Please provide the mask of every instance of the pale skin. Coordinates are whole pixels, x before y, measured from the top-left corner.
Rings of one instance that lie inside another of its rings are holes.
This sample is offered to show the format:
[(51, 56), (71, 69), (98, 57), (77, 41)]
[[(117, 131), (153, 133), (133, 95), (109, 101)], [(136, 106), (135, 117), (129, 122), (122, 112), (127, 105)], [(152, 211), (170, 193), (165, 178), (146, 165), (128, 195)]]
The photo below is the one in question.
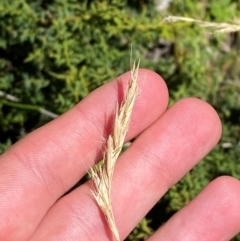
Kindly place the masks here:
[[(110, 133), (116, 102), (120, 103), (123, 99), (130, 73), (127, 73), (96, 90), (73, 108), (55, 120), (33, 132), (14, 145), (0, 156), (0, 240), (9, 241), (44, 241), (80, 240), (87, 241), (108, 241), (113, 240), (105, 219), (96, 204), (91, 192), (92, 185), (91, 181), (84, 184), (67, 195), (63, 196), (88, 170), (93, 163), (101, 159), (102, 150), (104, 145), (104, 138)], [(164, 81), (156, 73), (142, 68), (139, 72), (139, 95), (136, 100), (126, 141), (138, 136), (130, 147), (118, 160), (114, 174), (112, 190), (112, 201), (115, 218), (122, 241), (144, 216), (172, 185), (179, 181), (189, 170), (217, 144), (221, 135), (221, 124), (218, 116), (213, 108), (202, 100), (191, 98), (180, 100), (167, 110), (168, 98), (168, 92)], [(150, 237), (147, 241), (156, 241), (160, 240), (169, 241), (190, 241), (199, 240), (210, 241), (229, 240), (240, 231), (240, 182), (232, 177), (224, 176), (212, 181), (199, 195), (176, 214), (163, 226)]]

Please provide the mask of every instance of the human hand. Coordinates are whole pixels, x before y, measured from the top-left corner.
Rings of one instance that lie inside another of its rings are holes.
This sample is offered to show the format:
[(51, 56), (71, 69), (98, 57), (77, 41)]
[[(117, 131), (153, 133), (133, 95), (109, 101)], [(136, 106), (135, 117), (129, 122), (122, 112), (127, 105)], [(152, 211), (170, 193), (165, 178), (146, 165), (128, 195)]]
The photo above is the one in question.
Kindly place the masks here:
[[(102, 149), (104, 145), (103, 137), (107, 137), (111, 131), (113, 115), (116, 107), (116, 103), (123, 100), (129, 78), (128, 72), (117, 79), (96, 90), (72, 109), (57, 119), (34, 131), (7, 150), (0, 158), (0, 240), (7, 241), (43, 241), (66, 240), (103, 241), (112, 240), (108, 226), (91, 193), (92, 185), (90, 180), (68, 194), (63, 196), (88, 170), (94, 163), (101, 159)], [(210, 151), (219, 140), (221, 133), (221, 126), (219, 118), (211, 106), (200, 100), (193, 98), (182, 99), (166, 111), (168, 100), (168, 93), (164, 81), (152, 71), (141, 69), (139, 73), (139, 80), (138, 84), (140, 92), (135, 104), (127, 137), (127, 141), (138, 136), (132, 145), (120, 156), (115, 169), (112, 188), (112, 201), (115, 218), (122, 240), (126, 237), (133, 228), (170, 187), (180, 179), (205, 155)], [(228, 240), (240, 231), (240, 192), (240, 182), (234, 178), (225, 176), (218, 178), (208, 185), (196, 198), (177, 213), (151, 237), (147, 241), (168, 240), (198, 240), (211, 241)]]

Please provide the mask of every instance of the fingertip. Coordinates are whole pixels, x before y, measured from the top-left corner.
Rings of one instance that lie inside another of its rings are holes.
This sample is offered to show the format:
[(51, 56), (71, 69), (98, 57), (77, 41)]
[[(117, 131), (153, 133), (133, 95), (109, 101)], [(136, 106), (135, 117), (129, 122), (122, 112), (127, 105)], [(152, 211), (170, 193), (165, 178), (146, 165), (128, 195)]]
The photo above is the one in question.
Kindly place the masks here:
[[(159, 106), (164, 112), (167, 107), (169, 99), (169, 95), (168, 88), (165, 81), (160, 75), (153, 71), (149, 69), (140, 68), (138, 73), (139, 95), (139, 99), (140, 101), (148, 99), (155, 101), (155, 107)], [(122, 77), (124, 78), (122, 79), (129, 79), (130, 75), (130, 72), (126, 72)]]
[[(151, 70), (147, 69), (139, 69), (138, 74), (138, 91), (139, 93), (136, 99), (134, 106), (129, 129), (134, 132), (135, 128), (142, 125), (142, 131), (144, 130), (154, 122), (166, 111), (168, 104), (169, 98), (168, 89), (166, 84), (162, 77), (155, 72)], [(109, 87), (113, 89), (111, 84), (115, 84), (115, 93), (109, 95), (119, 95), (119, 89), (120, 91), (120, 98), (118, 98), (120, 103), (123, 99), (124, 94), (125, 95), (129, 79), (130, 79), (131, 75), (130, 70), (119, 77), (115, 80), (108, 83)], [(145, 125), (143, 126), (143, 122)]]
[(196, 198), (195, 203), (201, 203), (205, 208), (207, 215), (205, 215), (205, 221), (206, 229), (209, 221), (206, 217), (213, 217), (210, 225), (214, 228), (219, 230), (220, 237), (224, 240), (229, 240), (240, 231), (240, 214), (238, 211), (240, 208), (240, 181), (233, 177), (229, 176), (220, 176), (212, 181)]
[(240, 201), (239, 203), (240, 197), (240, 181), (237, 179), (231, 176), (222, 176), (218, 177), (212, 181), (209, 187), (210, 192), (211, 192), (219, 197), (218, 199), (220, 203), (219, 206), (223, 207), (223, 212), (226, 212), (226, 205), (229, 206), (227, 209), (229, 211), (228, 215), (231, 220), (230, 216), (234, 216), (233, 217), (237, 215), (237, 220), (239, 220), (239, 230), (240, 228), (240, 213), (236, 212), (236, 210), (240, 210)]
[(207, 102), (197, 98), (193, 97), (189, 97), (181, 100), (176, 103), (175, 105), (180, 107), (179, 110), (183, 113), (185, 113), (180, 117), (186, 120), (187, 118), (189, 121), (189, 126), (193, 126), (193, 121), (198, 124), (201, 128), (199, 130), (205, 133), (205, 132), (209, 133), (210, 131), (213, 142), (213, 147), (218, 142), (221, 136), (222, 132), (222, 127), (220, 118), (216, 110), (208, 103)]
[(153, 93), (161, 94), (161, 99), (166, 105), (168, 104), (169, 96), (168, 88), (166, 83), (164, 79), (157, 73), (149, 69), (140, 69), (139, 72), (139, 78), (144, 80), (144, 81), (146, 80), (150, 82), (151, 90), (152, 88)]

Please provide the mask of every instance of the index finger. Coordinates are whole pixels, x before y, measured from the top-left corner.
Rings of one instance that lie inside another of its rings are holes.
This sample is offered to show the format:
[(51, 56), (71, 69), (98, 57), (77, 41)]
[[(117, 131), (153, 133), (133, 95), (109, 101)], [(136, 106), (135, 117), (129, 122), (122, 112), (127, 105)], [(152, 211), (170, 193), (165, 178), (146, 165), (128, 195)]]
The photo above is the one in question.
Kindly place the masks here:
[[(123, 100), (127, 85), (130, 76), (128, 72), (115, 80), (96, 90), (72, 109), (57, 119), (33, 132), (13, 146), (0, 157), (0, 211), (1, 215), (0, 232), (0, 240), (26, 240), (33, 232), (44, 215), (54, 202), (77, 182), (86, 172), (93, 163), (101, 158), (103, 143), (103, 137), (105, 137), (110, 133), (112, 125), (112, 119), (116, 107), (116, 103)], [(151, 71), (143, 69), (139, 71), (139, 81), (138, 83), (140, 94), (136, 101), (133, 112), (127, 139), (128, 140), (139, 134), (156, 120), (166, 110), (168, 99), (168, 94), (166, 86), (163, 80), (155, 73)]]

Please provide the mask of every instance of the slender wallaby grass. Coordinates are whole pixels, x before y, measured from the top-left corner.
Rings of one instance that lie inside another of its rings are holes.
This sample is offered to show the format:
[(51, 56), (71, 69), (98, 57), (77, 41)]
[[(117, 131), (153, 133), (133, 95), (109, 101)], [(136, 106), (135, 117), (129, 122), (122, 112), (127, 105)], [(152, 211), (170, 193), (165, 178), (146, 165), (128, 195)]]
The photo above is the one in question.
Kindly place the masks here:
[(135, 61), (131, 69), (131, 77), (128, 86), (128, 88), (124, 102), (120, 105), (120, 109), (117, 104), (115, 117), (113, 130), (112, 134), (108, 137), (102, 163), (91, 168), (90, 173), (92, 179), (94, 183), (94, 190), (92, 190), (92, 193), (104, 215), (114, 236), (117, 241), (120, 241), (120, 237), (115, 221), (112, 208), (111, 197), (111, 187), (114, 169), (117, 159), (122, 149), (124, 142), (128, 129), (132, 111), (134, 104), (136, 98), (138, 94), (137, 82), (138, 76), (139, 62), (135, 65)]

